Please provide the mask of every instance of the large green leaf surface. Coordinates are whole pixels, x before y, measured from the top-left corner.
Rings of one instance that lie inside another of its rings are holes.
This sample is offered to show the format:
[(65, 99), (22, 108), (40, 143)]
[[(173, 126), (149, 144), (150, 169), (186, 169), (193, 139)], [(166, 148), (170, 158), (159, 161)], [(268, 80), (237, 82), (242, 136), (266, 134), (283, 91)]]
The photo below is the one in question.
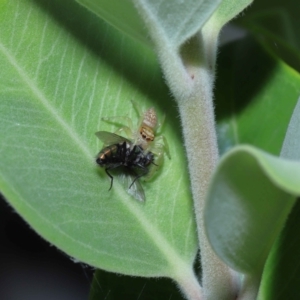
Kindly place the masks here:
[[(128, 39), (103, 23), (85, 9), (72, 1), (22, 1), (8, 1), (1, 12), (0, 19), (1, 32), (0, 41), (1, 88), (0, 93), (0, 137), (1, 141), (0, 156), (0, 188), (7, 200), (38, 233), (68, 254), (79, 260), (100, 268), (121, 273), (148, 276), (171, 276), (174, 269), (192, 265), (196, 250), (195, 228), (184, 153), (175, 109), (170, 100), (153, 53)], [(102, 145), (93, 133), (99, 130), (112, 131), (118, 129), (111, 124), (101, 122), (101, 117), (115, 116), (127, 114), (133, 119), (138, 120), (130, 102), (132, 98), (143, 107), (155, 106), (160, 118), (166, 113), (166, 120), (163, 132), (169, 142), (172, 160), (166, 159), (160, 173), (151, 181), (143, 184), (146, 196), (146, 203), (140, 203), (127, 194), (124, 188), (116, 180), (111, 191), (108, 191), (110, 182), (104, 171), (95, 166), (95, 157)]]

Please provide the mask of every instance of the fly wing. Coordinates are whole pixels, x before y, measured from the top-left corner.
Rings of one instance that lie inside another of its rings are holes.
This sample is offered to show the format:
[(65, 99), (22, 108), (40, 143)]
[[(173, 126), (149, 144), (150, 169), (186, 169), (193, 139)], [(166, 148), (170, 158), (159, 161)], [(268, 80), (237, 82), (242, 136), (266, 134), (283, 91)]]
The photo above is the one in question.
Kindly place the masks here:
[(129, 140), (123, 137), (113, 133), (105, 131), (99, 131), (94, 134), (106, 145), (111, 145), (120, 143), (125, 141), (129, 143), (131, 143)]
[(128, 194), (130, 195), (137, 200), (143, 202), (145, 201), (145, 194), (142, 186), (138, 178), (135, 181), (136, 176), (137, 175), (132, 172), (127, 172), (119, 175), (118, 178), (126, 189)]

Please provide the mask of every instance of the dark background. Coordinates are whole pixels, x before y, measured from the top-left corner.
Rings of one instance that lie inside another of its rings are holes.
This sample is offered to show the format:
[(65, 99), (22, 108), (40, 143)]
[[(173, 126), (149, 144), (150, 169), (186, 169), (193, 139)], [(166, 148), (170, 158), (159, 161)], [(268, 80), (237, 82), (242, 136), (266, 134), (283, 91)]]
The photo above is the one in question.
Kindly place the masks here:
[(92, 279), (93, 269), (83, 264), (74, 262), (65, 254), (44, 240), (38, 235), (29, 226), (0, 195), (0, 300), (51, 300), (87, 300)]

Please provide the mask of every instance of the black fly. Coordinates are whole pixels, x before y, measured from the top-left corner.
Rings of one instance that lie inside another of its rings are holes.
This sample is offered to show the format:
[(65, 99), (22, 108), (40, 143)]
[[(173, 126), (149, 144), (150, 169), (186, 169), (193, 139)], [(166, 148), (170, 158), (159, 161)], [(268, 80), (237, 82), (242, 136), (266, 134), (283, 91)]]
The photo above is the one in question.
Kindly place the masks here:
[(113, 177), (109, 171), (109, 170), (116, 169), (123, 166), (124, 171), (123, 178), (127, 180), (130, 178), (131, 182), (128, 189), (128, 192), (137, 199), (144, 202), (145, 197), (143, 189), (138, 179), (148, 174), (151, 164), (154, 164), (154, 155), (151, 151), (146, 152), (140, 145), (135, 145), (129, 140), (116, 134), (104, 131), (100, 131), (95, 134), (106, 146), (98, 153), (96, 160), (97, 164), (104, 168), (106, 173), (110, 177), (111, 181), (109, 191), (113, 185)]

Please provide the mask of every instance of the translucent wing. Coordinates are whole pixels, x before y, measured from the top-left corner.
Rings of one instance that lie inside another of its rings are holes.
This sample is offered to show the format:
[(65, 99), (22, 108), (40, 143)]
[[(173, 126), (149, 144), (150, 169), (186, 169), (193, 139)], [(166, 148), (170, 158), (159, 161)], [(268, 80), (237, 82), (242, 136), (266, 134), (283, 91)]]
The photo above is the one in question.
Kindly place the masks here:
[(131, 143), (129, 140), (124, 137), (118, 135), (110, 132), (104, 131), (99, 131), (94, 134), (106, 145), (111, 145), (120, 143), (125, 141)]
[(125, 172), (127, 173), (123, 173), (118, 176), (118, 179), (125, 188), (126, 189), (128, 194), (129, 194), (134, 198), (139, 201), (144, 202), (145, 200), (145, 194), (142, 186), (139, 180), (140, 179), (135, 180), (136, 176), (137, 175), (132, 172)]

